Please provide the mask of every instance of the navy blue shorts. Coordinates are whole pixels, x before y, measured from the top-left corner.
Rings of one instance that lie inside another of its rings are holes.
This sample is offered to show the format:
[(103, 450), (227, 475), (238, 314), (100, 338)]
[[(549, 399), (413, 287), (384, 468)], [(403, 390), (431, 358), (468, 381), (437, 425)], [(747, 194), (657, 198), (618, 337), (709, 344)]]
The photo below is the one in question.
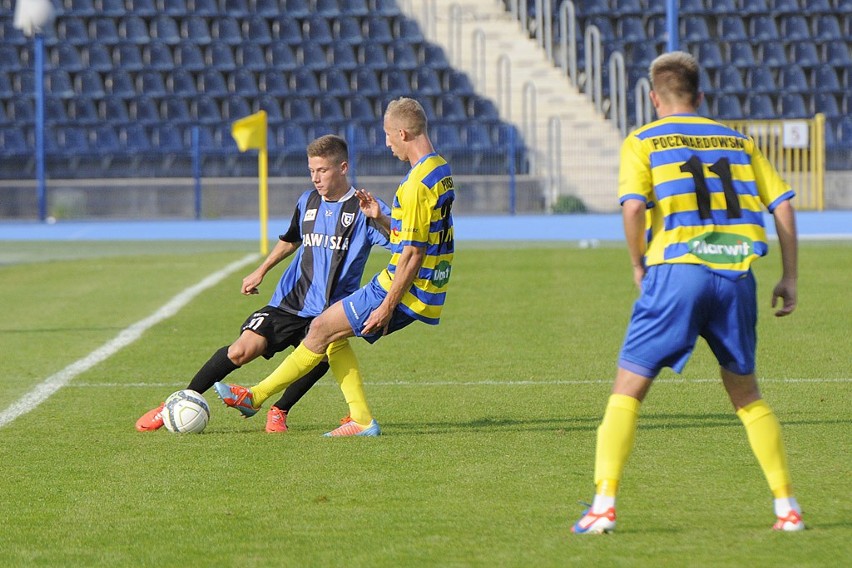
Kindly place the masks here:
[(756, 301), (756, 282), (751, 271), (734, 280), (718, 275), (702, 265), (684, 264), (663, 264), (649, 267), (642, 284), (642, 292), (635, 304), (619, 359), (619, 367), (652, 379), (665, 367), (670, 367), (678, 373), (682, 371), (692, 352), (699, 335), (705, 339), (716, 357), (721, 367), (736, 374), (746, 375), (752, 373), (755, 367), (757, 306)]
[[(361, 337), (371, 343), (378, 341), (384, 335), (380, 333), (365, 335), (360, 332), (370, 315), (382, 302), (388, 293), (373, 278), (369, 283), (341, 300), (343, 304), (344, 311), (356, 336)], [(403, 311), (397, 306), (393, 313), (387, 329), (387, 335), (411, 324), (415, 319)]]

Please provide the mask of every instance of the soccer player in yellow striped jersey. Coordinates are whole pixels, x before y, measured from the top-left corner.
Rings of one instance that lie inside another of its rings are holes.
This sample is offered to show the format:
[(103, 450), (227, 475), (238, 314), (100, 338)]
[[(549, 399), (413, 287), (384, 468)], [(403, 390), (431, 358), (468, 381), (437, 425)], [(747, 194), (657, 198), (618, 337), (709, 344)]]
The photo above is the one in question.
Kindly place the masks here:
[(351, 348), (345, 348), (347, 337), (360, 336), (371, 343), (416, 321), (434, 325), (439, 323), (449, 281), (454, 251), (454, 231), (451, 211), (454, 199), (454, 185), (449, 165), (435, 150), (428, 136), (426, 116), (422, 106), (414, 99), (401, 98), (389, 102), (384, 119), (386, 144), (397, 158), (411, 165), (411, 169), (398, 187), (389, 217), (380, 213), (378, 204), (369, 192), (362, 190), (356, 192), (366, 212), (389, 231), (392, 255), (388, 267), (359, 290), (332, 305), (314, 320), (306, 337), (272, 374), (251, 388), (234, 385), (220, 385), (217, 390), (225, 404), (239, 409), (245, 415), (252, 415), (266, 399), (303, 376), (326, 357), (343, 390), (352, 412), (350, 421), (329, 432), (326, 436), (374, 436), (380, 433), (379, 424), (369, 415), (361, 388), (346, 389), (346, 384), (361, 385), (362, 381), (356, 358)]
[[(755, 375), (757, 305), (756, 284), (749, 265), (768, 251), (762, 216), (763, 207), (773, 214), (782, 256), (782, 277), (773, 290), (771, 305), (784, 301), (776, 316), (787, 316), (795, 309), (797, 289), (797, 242), (794, 211), (790, 201), (794, 194), (761, 153), (751, 138), (695, 113), (702, 99), (698, 88), (699, 66), (692, 56), (683, 52), (671, 52), (654, 59), (650, 67), (651, 90), (650, 94), (659, 119), (633, 132), (623, 143), (618, 191), (634, 281), (641, 291), (633, 310), (619, 358), (616, 380), (597, 434), (594, 502), (572, 528), (575, 534), (600, 534), (615, 529), (615, 498), (624, 467), (633, 445), (640, 406), (661, 368), (670, 367), (680, 373), (689, 358), (699, 336), (704, 337), (717, 359), (724, 385), (774, 497), (775, 530), (794, 531), (805, 529), (799, 506), (794, 497), (779, 422), (759, 391)], [(677, 511), (681, 518), (689, 512)]]

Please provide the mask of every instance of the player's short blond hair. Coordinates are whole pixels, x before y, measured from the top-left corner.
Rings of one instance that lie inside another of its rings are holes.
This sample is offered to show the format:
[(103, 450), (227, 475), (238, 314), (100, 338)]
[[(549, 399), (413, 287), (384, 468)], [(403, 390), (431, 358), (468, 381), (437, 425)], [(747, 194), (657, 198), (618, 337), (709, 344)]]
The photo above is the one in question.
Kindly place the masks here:
[(327, 158), (333, 162), (338, 164), (348, 161), (348, 144), (342, 137), (330, 134), (321, 136), (309, 143), (307, 147), (307, 154), (308, 158), (317, 157)]
[(668, 103), (687, 103), (697, 107), (699, 100), (699, 65), (697, 61), (691, 54), (680, 51), (676, 51), (663, 54), (654, 59), (649, 68), (649, 74), (652, 88), (661, 99)]
[(425, 111), (419, 102), (410, 98), (403, 97), (390, 101), (387, 107), (385, 115), (396, 123), (400, 128), (405, 130), (414, 136), (418, 136), (424, 133), (427, 128), (427, 119)]

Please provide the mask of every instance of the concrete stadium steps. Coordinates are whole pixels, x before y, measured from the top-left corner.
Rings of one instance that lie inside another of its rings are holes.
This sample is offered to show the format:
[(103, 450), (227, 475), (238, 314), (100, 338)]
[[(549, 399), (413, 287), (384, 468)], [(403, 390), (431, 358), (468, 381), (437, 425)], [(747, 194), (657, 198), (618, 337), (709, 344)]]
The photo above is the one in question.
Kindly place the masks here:
[[(617, 210), (617, 176), (621, 134), (611, 123), (598, 114), (590, 100), (573, 86), (567, 77), (547, 59), (545, 51), (521, 29), (519, 22), (503, 9), (503, 2), (483, 0), (435, 0), (434, 30), (429, 24), (430, 2), (400, 2), (406, 15), (417, 20), (429, 40), (443, 47), (453, 66), (466, 72), (474, 83), (482, 72), (474, 67), (474, 34), (481, 29), (484, 39), (484, 81), (475, 87), (479, 93), (496, 102), (501, 119), (514, 123), (534, 151), (535, 175), (548, 180), (547, 203), (553, 203), (558, 194), (570, 194), (581, 198), (590, 210), (604, 212)], [(555, 117), (560, 121), (561, 166), (555, 177), (550, 169), (549, 121)], [(529, 82), (534, 86), (535, 97), (534, 114), (535, 133), (524, 132), (524, 88)], [(501, 101), (498, 62), (503, 55), (508, 56), (511, 87), (508, 101)], [(459, 20), (461, 28), (461, 42), (451, 38), (451, 30), (456, 30)], [(459, 14), (461, 19), (451, 23), (451, 18)]]

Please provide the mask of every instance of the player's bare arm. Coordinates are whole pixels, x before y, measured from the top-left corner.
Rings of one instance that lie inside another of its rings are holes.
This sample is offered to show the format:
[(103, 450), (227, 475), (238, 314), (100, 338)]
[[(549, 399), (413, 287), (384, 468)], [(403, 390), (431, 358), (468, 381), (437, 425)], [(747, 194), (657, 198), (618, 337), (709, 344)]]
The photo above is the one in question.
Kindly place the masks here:
[(627, 242), (628, 250), (633, 271), (634, 282), (638, 288), (640, 286), (645, 274), (645, 268), (643, 260), (645, 249), (645, 217), (646, 205), (643, 201), (636, 199), (629, 199), (622, 204), (622, 212), (625, 237)]
[(295, 252), (301, 244), (300, 242), (292, 243), (281, 240), (280, 239), (276, 245), (261, 265), (243, 279), (241, 290), (242, 295), (251, 295), (259, 293), (258, 288), (266, 274), (279, 263)]
[(397, 264), (391, 288), (381, 305), (371, 313), (365, 322), (362, 333), (366, 335), (380, 331), (385, 332), (390, 321), (393, 311), (401, 301), (403, 296), (410, 288), (424, 260), (426, 248), (409, 245), (404, 247)]
[(773, 212), (782, 258), (782, 277), (773, 289), (772, 302), (772, 308), (776, 307), (778, 299), (782, 299), (782, 306), (774, 313), (778, 317), (783, 317), (789, 315), (795, 310), (797, 303), (797, 265), (798, 247), (794, 208), (788, 199), (778, 205)]
[(390, 218), (383, 213), (379, 203), (372, 194), (364, 189), (358, 189), (355, 193), (359, 201), (359, 206), (362, 212), (365, 216), (378, 222), (381, 227), (388, 233), (390, 230)]

